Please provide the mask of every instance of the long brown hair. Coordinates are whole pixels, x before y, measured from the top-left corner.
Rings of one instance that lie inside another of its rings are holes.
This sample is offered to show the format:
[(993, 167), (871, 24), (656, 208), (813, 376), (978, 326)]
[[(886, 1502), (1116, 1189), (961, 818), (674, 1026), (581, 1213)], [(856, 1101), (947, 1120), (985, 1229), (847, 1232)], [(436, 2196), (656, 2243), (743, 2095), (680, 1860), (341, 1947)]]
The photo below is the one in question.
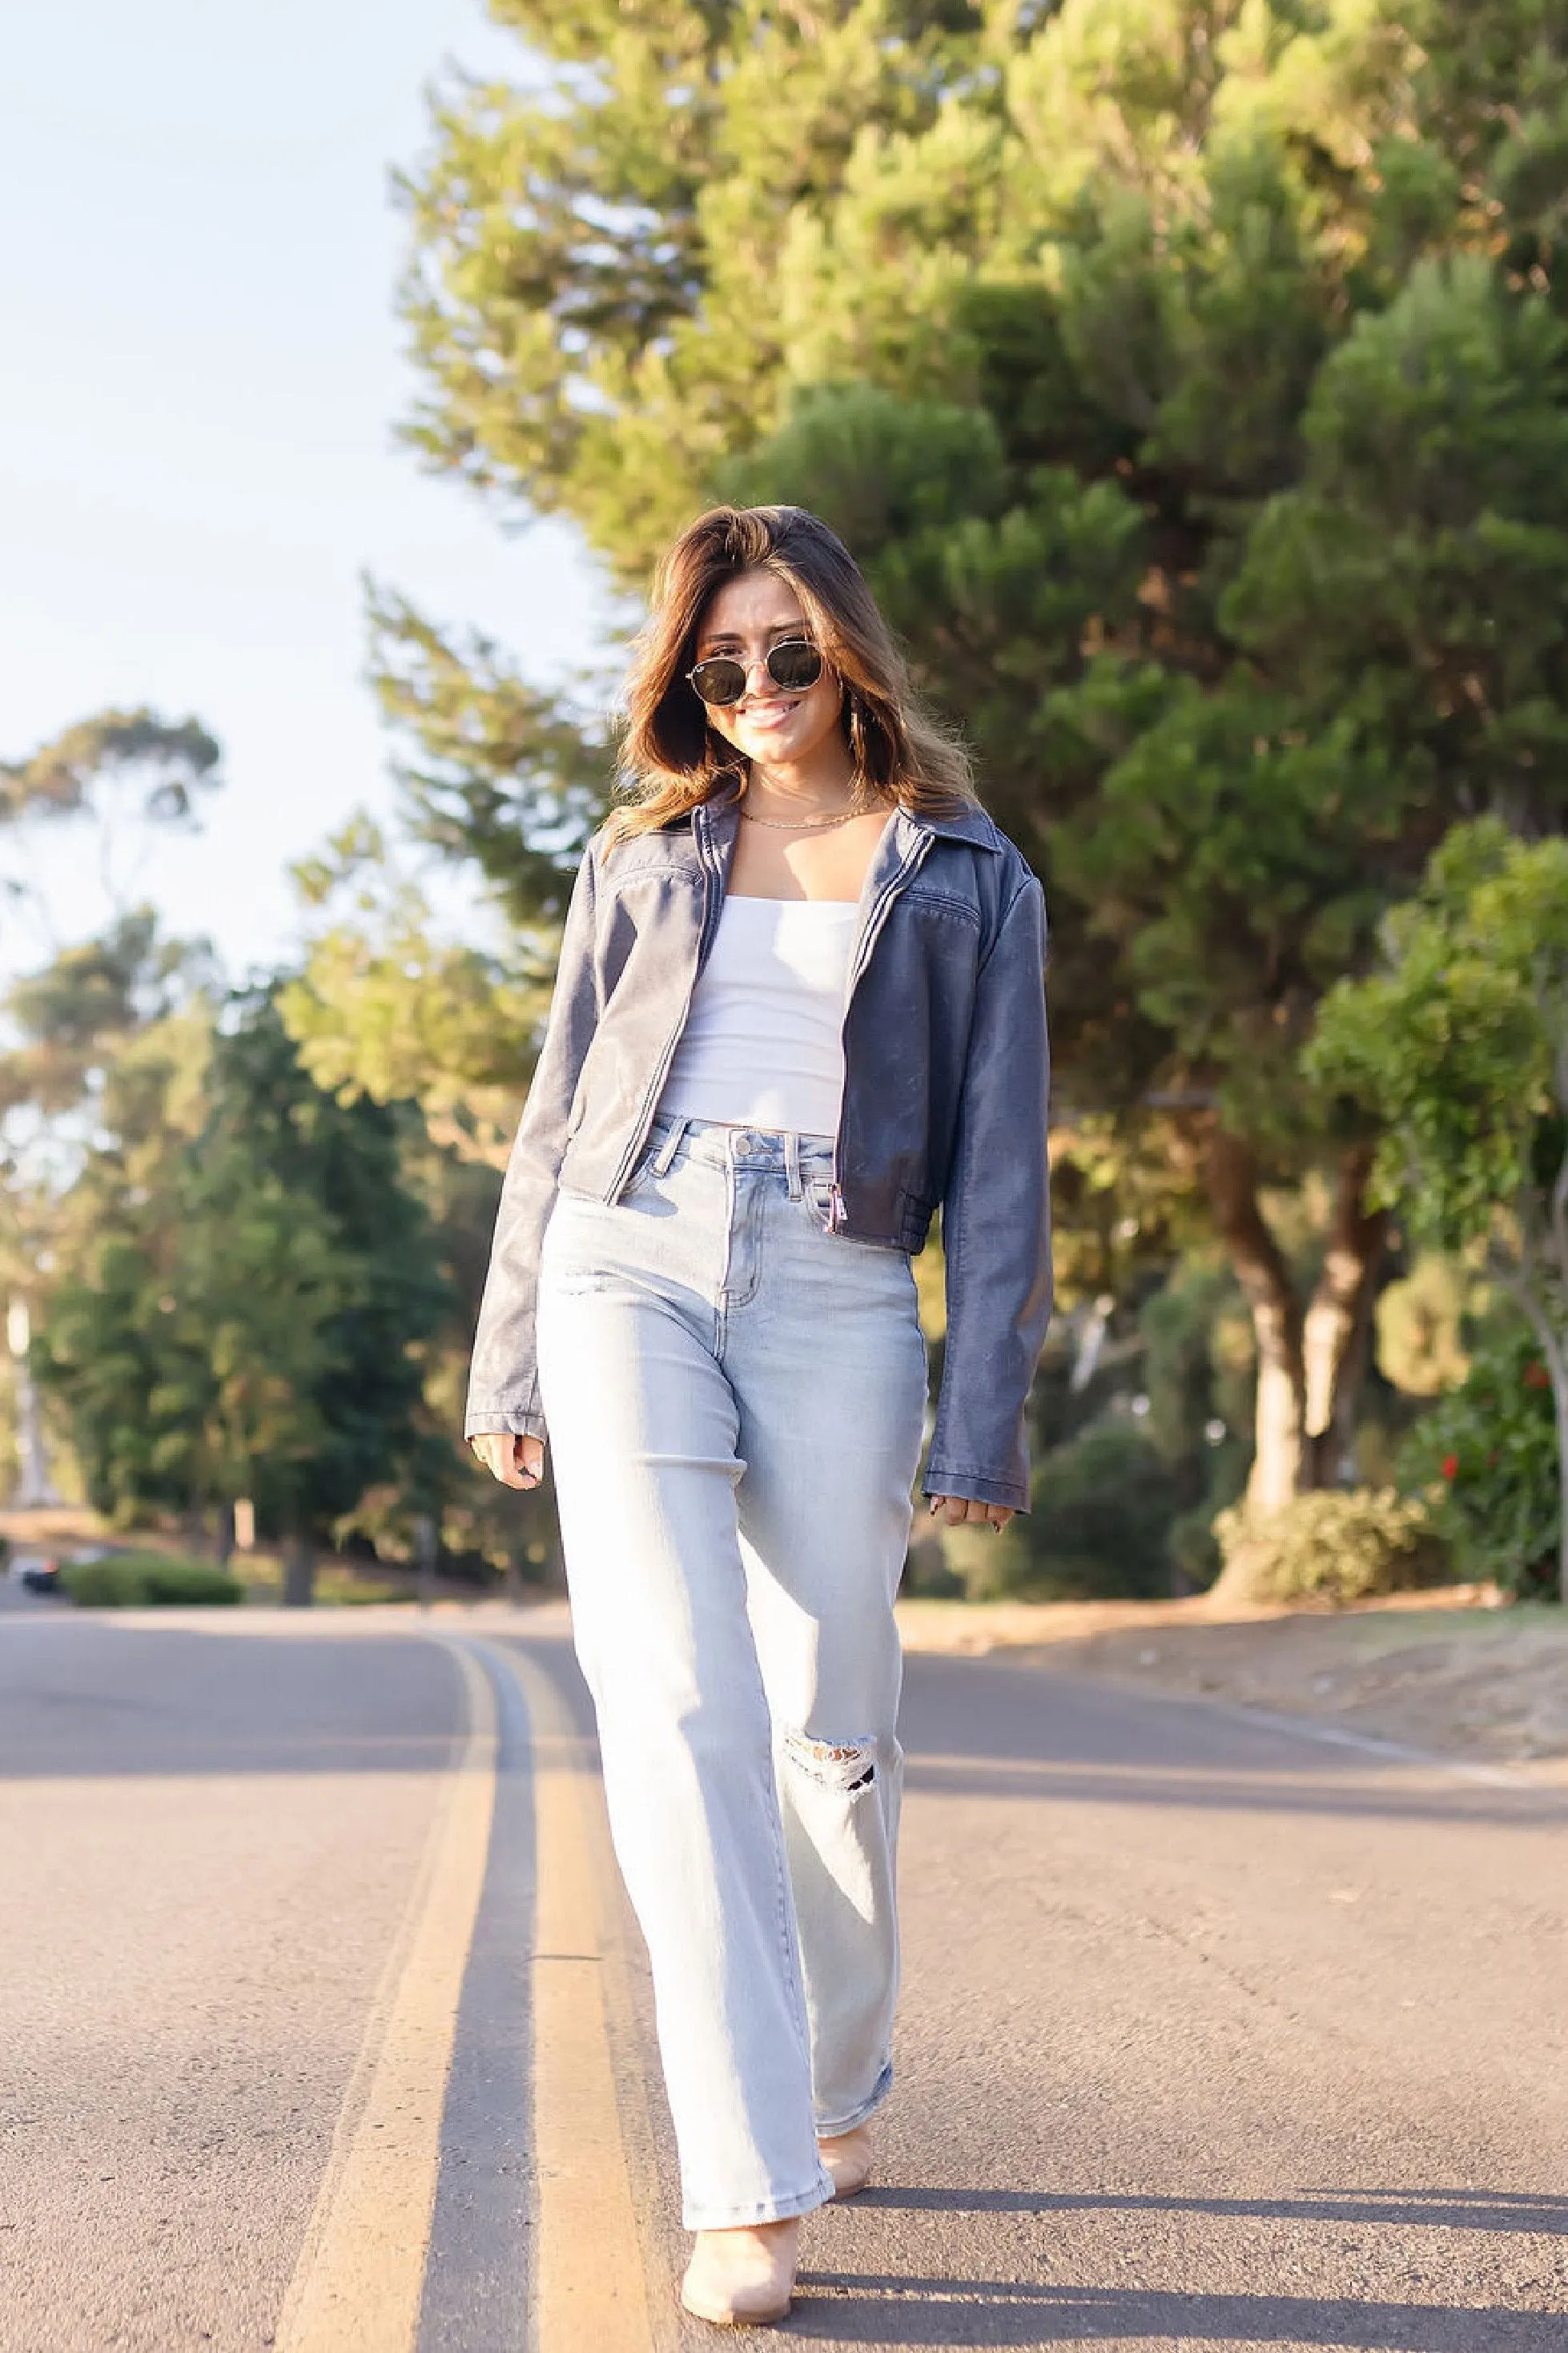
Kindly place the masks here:
[(626, 690), (626, 725), (620, 757), (630, 797), (613, 811), (605, 829), (608, 842), (663, 826), (710, 797), (723, 786), (742, 786), (749, 764), (710, 727), (704, 706), (685, 676), (694, 659), (698, 629), (712, 595), (724, 583), (757, 567), (772, 571), (795, 589), (817, 644), (844, 685), (842, 725), (858, 773), (873, 799), (932, 815), (950, 815), (975, 800), (970, 765), (962, 743), (926, 713), (910, 685), (906, 664), (848, 549), (825, 522), (804, 509), (785, 505), (741, 509), (722, 505), (702, 514), (682, 533), (657, 568), (650, 614), (636, 642)]

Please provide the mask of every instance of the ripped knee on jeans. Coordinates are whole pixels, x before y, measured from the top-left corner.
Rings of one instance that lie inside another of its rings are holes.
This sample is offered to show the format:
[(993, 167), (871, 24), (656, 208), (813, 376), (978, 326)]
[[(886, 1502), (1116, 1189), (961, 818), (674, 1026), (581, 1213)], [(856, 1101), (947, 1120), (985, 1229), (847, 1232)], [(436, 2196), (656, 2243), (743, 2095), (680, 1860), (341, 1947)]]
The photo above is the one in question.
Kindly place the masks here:
[(845, 1795), (852, 1794), (873, 1786), (877, 1776), (876, 1740), (868, 1736), (841, 1744), (816, 1739), (803, 1732), (791, 1730), (784, 1735), (784, 1752), (790, 1764), (805, 1778)]

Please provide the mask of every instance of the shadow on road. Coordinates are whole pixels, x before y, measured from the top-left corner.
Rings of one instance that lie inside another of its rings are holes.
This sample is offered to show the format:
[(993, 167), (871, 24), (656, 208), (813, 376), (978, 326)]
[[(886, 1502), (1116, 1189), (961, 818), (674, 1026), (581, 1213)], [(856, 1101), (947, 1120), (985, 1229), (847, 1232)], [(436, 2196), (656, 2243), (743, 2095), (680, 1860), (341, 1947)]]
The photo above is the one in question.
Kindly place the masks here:
[[(1564, 2311), (1314, 2296), (1215, 2294), (1049, 2284), (1037, 2281), (807, 2271), (801, 2275), (801, 2302), (784, 2334), (833, 2346), (946, 2347), (970, 2345), (1047, 2348), (1076, 2343), (1390, 2348), (1390, 2353), (1561, 2353), (1568, 2339)], [(887, 2186), (865, 2192), (856, 2205), (909, 2211), (1048, 2214), (1081, 2211), (1193, 2214), (1279, 2221), (1538, 2234), (1557, 2239), (1568, 2231), (1568, 2199), (1556, 2194), (1456, 2188), (1361, 2189), (1236, 2199), (1106, 2192)]]
[(885, 2207), (910, 2211), (1048, 2213), (1071, 2211), (1187, 2212), (1218, 2216), (1363, 2223), (1568, 2235), (1568, 2198), (1554, 2195), (1459, 2189), (1365, 2190), (1307, 2192), (1295, 2196), (1234, 2199), (1122, 2193), (1067, 2193), (1050, 2190), (889, 2187), (868, 2189), (857, 2200), (858, 2208)]
[(1043, 2286), (1001, 2281), (813, 2274), (801, 2277), (801, 2304), (783, 2332), (802, 2341), (908, 2347), (972, 2344), (1042, 2348), (1079, 2342), (1184, 2344), (1390, 2348), (1390, 2353), (1562, 2353), (1564, 2315), (1544, 2311), (1272, 2296), (1225, 2295)]

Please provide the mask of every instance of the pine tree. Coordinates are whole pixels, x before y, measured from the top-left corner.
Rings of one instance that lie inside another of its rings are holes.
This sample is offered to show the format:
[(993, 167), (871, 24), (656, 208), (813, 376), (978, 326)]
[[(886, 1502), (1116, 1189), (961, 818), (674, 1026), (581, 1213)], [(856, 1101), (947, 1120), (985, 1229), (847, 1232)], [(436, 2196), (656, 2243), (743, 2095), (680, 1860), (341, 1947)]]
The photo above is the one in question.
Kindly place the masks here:
[[(414, 250), (405, 301), (426, 393), (411, 431), (423, 454), (513, 511), (569, 516), (630, 594), (668, 537), (714, 496), (792, 498), (840, 526), (911, 650), (921, 685), (970, 731), (987, 801), (1044, 874), (1055, 917), (1055, 1028), (1068, 1106), (1175, 1123), (1253, 1308), (1260, 1365), (1255, 1505), (1336, 1476), (1384, 1227), (1366, 1188), (1375, 1139), (1303, 1083), (1298, 1059), (1327, 987), (1370, 963), (1377, 923), (1454, 819), (1489, 807), (1527, 830), (1561, 825), (1568, 682), (1559, 619), (1568, 585), (1568, 401), (1561, 246), (1568, 142), (1568, 29), (1542, 0), (1460, 7), (1452, 0), (1066, 0), (1060, 6), (726, 8), (507, 4), (534, 66), (528, 89), (456, 89), (439, 110), (434, 156), (409, 190)], [(552, 864), (607, 782), (607, 741), (403, 613), (383, 637), (408, 717), (440, 744), (445, 839), (500, 873), (511, 817), (539, 790), (558, 828), (532, 821)], [(1321, 1280), (1303, 1300), (1260, 1205), (1267, 1184), (1329, 1166), (1337, 1205)]]

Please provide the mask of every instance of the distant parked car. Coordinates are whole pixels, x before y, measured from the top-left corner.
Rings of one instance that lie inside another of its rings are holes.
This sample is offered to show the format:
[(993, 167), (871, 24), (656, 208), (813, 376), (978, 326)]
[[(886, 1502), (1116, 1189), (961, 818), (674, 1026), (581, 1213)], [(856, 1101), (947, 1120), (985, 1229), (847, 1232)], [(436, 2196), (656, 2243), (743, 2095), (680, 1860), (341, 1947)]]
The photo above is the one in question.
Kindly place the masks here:
[(58, 1580), (59, 1562), (55, 1556), (37, 1552), (19, 1551), (11, 1555), (6, 1570), (8, 1580), (29, 1591), (41, 1594), (56, 1593), (59, 1590)]

